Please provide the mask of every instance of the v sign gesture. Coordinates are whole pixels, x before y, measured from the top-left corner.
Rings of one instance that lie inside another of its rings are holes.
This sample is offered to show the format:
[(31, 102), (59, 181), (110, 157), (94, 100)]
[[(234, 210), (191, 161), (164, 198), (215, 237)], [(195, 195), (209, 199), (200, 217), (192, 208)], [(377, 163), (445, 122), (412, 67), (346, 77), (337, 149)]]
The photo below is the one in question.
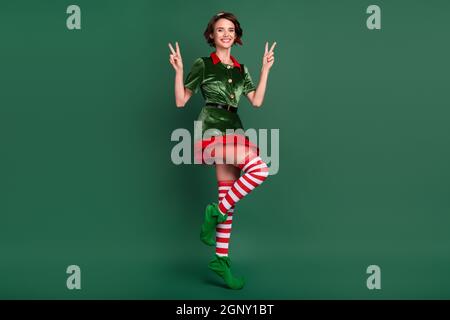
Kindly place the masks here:
[(262, 68), (267, 71), (271, 68), (274, 62), (274, 51), (273, 51), (276, 45), (276, 42), (273, 43), (269, 51), (268, 48), (268, 42), (266, 42), (265, 47), (265, 52), (264, 52)]
[(175, 70), (175, 98), (177, 107), (183, 107), (190, 98), (193, 92), (185, 89), (183, 79), (183, 64), (180, 49), (177, 41), (176, 44), (176, 49), (174, 49), (170, 42), (168, 45), (171, 52), (169, 60), (171, 64)]
[(183, 71), (183, 66), (181, 54), (178, 42), (176, 42), (176, 51), (171, 44), (171, 43), (168, 44), (171, 51), (170, 58), (169, 60), (171, 64), (174, 68), (176, 72), (180, 72)]
[(247, 97), (253, 106), (257, 107), (261, 106), (263, 102), (266, 89), (267, 81), (270, 68), (273, 66), (274, 60), (274, 49), (276, 45), (276, 42), (273, 43), (269, 51), (268, 42), (266, 42), (261, 71), (260, 80), (257, 87), (255, 91), (252, 91), (247, 94)]

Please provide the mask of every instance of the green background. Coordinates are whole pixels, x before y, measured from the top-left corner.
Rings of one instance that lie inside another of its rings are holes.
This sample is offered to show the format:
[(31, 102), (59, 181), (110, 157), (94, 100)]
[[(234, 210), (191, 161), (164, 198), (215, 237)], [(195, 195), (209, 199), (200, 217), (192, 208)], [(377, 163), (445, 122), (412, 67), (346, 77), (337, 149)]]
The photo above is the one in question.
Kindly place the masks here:
[[(450, 50), (448, 18), (449, 1), (360, 1), (233, 1), (142, 1), (39, 1), (0, 1), (0, 299), (450, 299), (450, 216), (450, 189), (449, 62)], [(175, 128), (186, 128), (193, 132), (193, 123), (203, 104), (200, 93), (193, 97), (184, 109), (176, 109), (173, 94), (174, 71), (169, 62), (168, 42), (179, 41), (186, 70), (198, 56), (207, 56), (211, 51), (201, 35), (210, 17), (221, 9), (236, 13), (244, 30), (243, 47), (234, 48), (232, 54), (248, 68), (257, 83), (265, 41), (277, 41), (275, 64), (271, 71), (264, 106), (256, 110), (243, 98), (239, 111), (245, 128), (280, 129), (280, 171), (237, 205), (230, 246), (234, 272), (247, 278), (247, 286), (241, 291), (227, 290), (206, 266), (214, 252), (198, 240), (205, 205), (218, 197), (213, 167), (172, 164), (170, 135)], [(371, 31), (366, 28), (366, 8), (373, 3), (381, 7), (382, 29)], [(66, 7), (72, 3), (81, 7), (82, 30), (66, 29)], [(81, 291), (66, 289), (66, 267), (72, 264), (81, 266)], [(381, 268), (381, 290), (366, 289), (366, 268), (373, 263)]]

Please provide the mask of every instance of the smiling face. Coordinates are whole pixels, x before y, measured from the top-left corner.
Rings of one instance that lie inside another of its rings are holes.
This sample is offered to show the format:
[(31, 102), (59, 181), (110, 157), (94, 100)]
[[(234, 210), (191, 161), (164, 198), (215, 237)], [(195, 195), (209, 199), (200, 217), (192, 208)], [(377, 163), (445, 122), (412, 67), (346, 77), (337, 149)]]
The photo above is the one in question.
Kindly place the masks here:
[(213, 34), (210, 34), (211, 39), (213, 39), (217, 49), (218, 47), (226, 49), (230, 48), (233, 45), (236, 38), (236, 32), (234, 23), (232, 21), (222, 18), (217, 21), (214, 26), (214, 30)]

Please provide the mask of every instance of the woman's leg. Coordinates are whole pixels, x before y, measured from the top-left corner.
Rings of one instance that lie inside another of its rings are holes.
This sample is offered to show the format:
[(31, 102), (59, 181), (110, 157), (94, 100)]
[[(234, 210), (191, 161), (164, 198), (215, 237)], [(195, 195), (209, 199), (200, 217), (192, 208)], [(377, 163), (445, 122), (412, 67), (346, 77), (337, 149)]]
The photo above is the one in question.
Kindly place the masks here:
[[(230, 208), (227, 216), (227, 220), (216, 225), (216, 253), (213, 259), (209, 262), (208, 267), (223, 279), (229, 288), (234, 289), (239, 289), (243, 288), (245, 282), (243, 278), (234, 276), (231, 270), (231, 261), (228, 255), (228, 246), (231, 233), (231, 226), (234, 208)], [(230, 164), (216, 164), (216, 173), (218, 182), (219, 196), (219, 200), (220, 202), (231, 188), (240, 175), (240, 169)]]
[(240, 169), (236, 166), (233, 164), (217, 164), (215, 165), (216, 169), (216, 175), (217, 181), (233, 181), (237, 180), (240, 176)]
[[(240, 175), (240, 169), (234, 165), (228, 164), (216, 164), (216, 172), (218, 187), (218, 199), (220, 203), (227, 193), (232, 187), (235, 182), (239, 179)], [(234, 210), (234, 207), (231, 207), (228, 211), (227, 221), (220, 223), (216, 226), (216, 254), (219, 256), (228, 256), (228, 252), (229, 244), (232, 228), (232, 222)]]
[[(227, 149), (226, 154), (236, 154), (236, 160), (235, 167), (244, 172), (245, 173), (234, 182), (230, 190), (225, 195), (223, 199), (219, 202), (218, 207), (221, 214), (226, 214), (233, 208), (236, 203), (250, 193), (257, 187), (265, 181), (269, 173), (269, 169), (267, 165), (257, 154), (254, 150), (249, 149), (244, 146), (235, 146), (231, 145), (226, 147)], [(231, 150), (227, 150), (230, 148), (234, 148)]]
[[(228, 256), (228, 246), (229, 236), (231, 232), (231, 221), (235, 203), (244, 197), (267, 178), (268, 174), (268, 168), (264, 161), (254, 152), (249, 152), (248, 148), (230, 145), (226, 147), (226, 154), (237, 154), (236, 161), (233, 165), (227, 164), (216, 164), (216, 171), (219, 187), (219, 205), (212, 206), (210, 212), (215, 212), (213, 217), (220, 217), (220, 221), (216, 226), (216, 257), (208, 264), (209, 268), (215, 272), (224, 279), (225, 283), (232, 289), (240, 289), (244, 286), (245, 280), (241, 277), (235, 277), (231, 271), (231, 262)], [(207, 231), (209, 227), (202, 229), (202, 234), (209, 234), (205, 230)], [(245, 172), (240, 178), (240, 171)], [(229, 231), (228, 233), (223, 231)]]
[[(236, 203), (250, 193), (266, 179), (269, 173), (269, 169), (264, 161), (258, 156), (256, 152), (242, 145), (235, 146), (232, 144), (220, 149), (216, 154), (216, 166), (222, 167), (227, 169), (219, 169), (220, 177), (230, 179), (237, 177), (237, 172), (243, 171), (245, 173), (236, 180), (218, 204), (214, 203), (208, 205), (205, 211), (205, 218), (201, 230), (200, 237), (203, 242), (208, 245), (214, 245), (215, 241), (215, 233), (217, 224), (222, 224), (227, 221), (227, 215), (230, 209), (232, 209)], [(224, 158), (224, 154), (229, 155), (236, 155), (234, 165), (236, 169), (230, 169), (230, 165), (225, 165)], [(235, 170), (236, 175), (232, 175), (233, 170)]]

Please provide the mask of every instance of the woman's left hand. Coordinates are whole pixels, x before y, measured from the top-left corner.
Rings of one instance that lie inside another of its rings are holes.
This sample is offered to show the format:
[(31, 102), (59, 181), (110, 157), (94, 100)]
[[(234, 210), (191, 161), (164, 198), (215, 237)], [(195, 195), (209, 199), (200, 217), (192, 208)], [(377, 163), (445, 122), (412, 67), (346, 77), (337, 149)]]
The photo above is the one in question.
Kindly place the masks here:
[(276, 45), (276, 42), (273, 43), (269, 51), (268, 48), (268, 42), (266, 42), (265, 47), (265, 52), (263, 58), (263, 62), (262, 69), (268, 71), (272, 66), (274, 62), (274, 53), (273, 51)]

